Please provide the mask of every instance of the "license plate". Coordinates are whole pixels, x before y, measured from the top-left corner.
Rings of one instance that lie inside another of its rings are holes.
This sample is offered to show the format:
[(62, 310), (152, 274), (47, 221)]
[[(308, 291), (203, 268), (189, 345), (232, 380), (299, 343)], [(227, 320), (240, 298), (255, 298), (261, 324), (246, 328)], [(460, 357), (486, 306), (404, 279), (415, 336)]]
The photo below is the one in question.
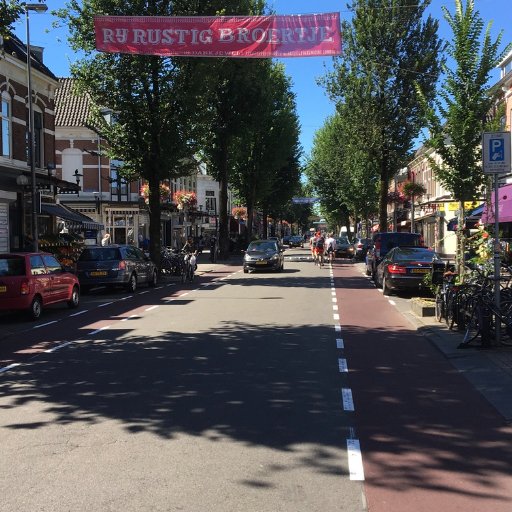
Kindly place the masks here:
[(430, 270), (426, 268), (414, 268), (416, 269), (411, 269), (411, 273), (428, 273)]
[(0, 293), (3, 293), (7, 291), (7, 287), (5, 286), (0, 286)]
[(93, 277), (100, 276), (106, 276), (107, 274), (107, 272), (105, 271), (92, 271), (94, 272), (90, 272), (90, 276), (95, 276)]
[(256, 265), (265, 265), (268, 263), (265, 261), (258, 261), (257, 260)]

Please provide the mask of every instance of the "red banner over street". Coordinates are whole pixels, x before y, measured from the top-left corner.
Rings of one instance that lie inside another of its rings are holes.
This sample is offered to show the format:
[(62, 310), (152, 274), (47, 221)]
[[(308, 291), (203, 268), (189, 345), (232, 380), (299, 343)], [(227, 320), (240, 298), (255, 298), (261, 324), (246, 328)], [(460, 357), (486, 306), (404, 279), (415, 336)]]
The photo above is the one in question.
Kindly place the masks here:
[(165, 56), (262, 58), (283, 57), (327, 56), (341, 54), (341, 39), (339, 13), (327, 13), (323, 14), (258, 16), (179, 17), (115, 16), (94, 16), (97, 51), (114, 53), (143, 54)]

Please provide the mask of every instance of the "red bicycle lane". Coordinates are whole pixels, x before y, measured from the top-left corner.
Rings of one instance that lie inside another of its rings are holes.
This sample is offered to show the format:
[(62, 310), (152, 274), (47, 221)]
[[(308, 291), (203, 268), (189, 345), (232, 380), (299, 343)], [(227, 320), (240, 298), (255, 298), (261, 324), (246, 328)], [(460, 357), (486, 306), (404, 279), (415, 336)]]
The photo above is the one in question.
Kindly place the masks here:
[(355, 408), (356, 437), (360, 439), (365, 476), (365, 491), (368, 508), (371, 512), (430, 512), (434, 511), (507, 512), (512, 511), (512, 429), (492, 407), (424, 336), (417, 332), (405, 317), (358, 271), (358, 267), (349, 263), (336, 262), (333, 267), (340, 321)]

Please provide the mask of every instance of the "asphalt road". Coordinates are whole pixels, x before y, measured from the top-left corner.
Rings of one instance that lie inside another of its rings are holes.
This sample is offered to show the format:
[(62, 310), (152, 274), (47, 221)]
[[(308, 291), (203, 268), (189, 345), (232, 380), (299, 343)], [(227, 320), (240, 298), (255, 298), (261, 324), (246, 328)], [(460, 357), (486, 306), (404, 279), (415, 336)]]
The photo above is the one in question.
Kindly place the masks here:
[(0, 467), (0, 511), (31, 512), (35, 511), (338, 512), (433, 512), (510, 512), (512, 508), (512, 430), (510, 426), (401, 312), (408, 308), (408, 296), (385, 297), (364, 274), (362, 266), (340, 259), (331, 267), (317, 268), (308, 259), (308, 250), (287, 250), (284, 273), (243, 274), (239, 266), (219, 267), (192, 285), (167, 284), (130, 295), (100, 291), (84, 296), (79, 310), (52, 307), (37, 324), (15, 316), (4, 318), (0, 335), (0, 435), (3, 463)]
[(354, 416), (343, 397), (338, 336), (333, 320), (334, 293), (328, 268), (316, 269), (310, 262), (287, 261), (284, 273), (244, 274), (237, 268), (226, 268), (209, 274), (192, 286), (167, 285), (154, 289), (141, 289), (135, 295), (95, 293), (85, 297), (78, 312), (54, 307), (35, 325), (16, 318), (7, 319), (1, 340), (0, 409), (0, 431), (3, 463), (0, 467), (0, 511), (190, 511), (316, 512), (364, 510), (363, 474), (354, 437)]

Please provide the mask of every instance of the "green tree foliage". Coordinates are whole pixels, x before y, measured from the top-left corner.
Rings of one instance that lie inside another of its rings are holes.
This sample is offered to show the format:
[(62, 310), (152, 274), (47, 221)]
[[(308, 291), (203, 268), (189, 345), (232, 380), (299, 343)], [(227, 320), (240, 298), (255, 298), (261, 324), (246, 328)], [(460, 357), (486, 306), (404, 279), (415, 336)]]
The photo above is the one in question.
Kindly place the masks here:
[[(453, 33), (453, 37), (448, 41), (447, 52), (455, 64), (453, 68), (445, 66), (445, 76), (436, 105), (437, 111), (429, 109), (427, 115), (430, 137), (425, 144), (441, 157), (440, 162), (431, 157), (430, 162), (438, 178), (460, 204), (458, 226), (464, 226), (464, 202), (472, 200), (481, 195), (486, 179), (481, 166), (481, 134), (495, 103), (497, 91), (488, 88), (491, 71), (498, 65), (504, 54), (510, 50), (510, 44), (503, 52), (499, 51), (502, 36), (501, 32), (493, 42), (490, 32), (491, 23), (487, 24), (484, 32), (484, 23), (474, 5), (474, 0), (467, 0), (465, 6), (462, 0), (455, 0), (455, 12), (451, 14), (447, 8), (443, 7), (444, 15)], [(457, 233), (458, 239), (456, 260), (460, 271), (464, 261), (465, 241), (462, 228)]]
[(481, 135), (484, 130), (487, 117), (491, 111), (496, 98), (488, 86), (491, 73), (505, 54), (499, 51), (501, 41), (501, 34), (492, 42), (490, 31), (491, 23), (486, 26), (484, 34), (484, 24), (474, 5), (474, 0), (467, 0), (465, 7), (462, 0), (455, 0), (455, 12), (451, 13), (443, 6), (444, 15), (453, 33), (447, 45), (447, 52), (455, 64), (453, 68), (444, 65), (445, 77), (436, 103), (437, 111), (430, 109), (428, 113), (428, 123), (431, 137), (425, 143), (441, 157), (440, 164), (432, 158), (431, 163), (439, 179), (452, 194), (455, 199), (463, 202), (472, 200), (481, 194), (481, 189), (485, 179), (481, 165)]
[[(300, 156), (299, 135), (299, 123), (296, 111), (295, 96), (291, 91), (291, 84), (284, 72), (284, 66), (268, 60), (262, 60), (257, 67), (258, 72), (251, 89), (251, 100), (257, 105), (258, 109), (251, 109), (245, 119), (244, 127), (235, 138), (236, 141), (231, 182), (239, 197), (248, 208), (248, 236), (252, 236), (252, 223), (254, 210), (258, 206), (267, 206), (270, 212), (275, 205), (281, 211), (294, 195), (299, 184), (300, 175), (299, 160)], [(277, 213), (274, 209), (271, 213)]]
[(379, 221), (381, 230), (387, 229), (387, 194), (390, 180), (407, 162), (414, 140), (420, 131), (423, 118), (417, 90), (421, 90), (424, 98), (430, 101), (435, 93), (435, 86), (440, 70), (439, 53), (441, 45), (437, 34), (438, 22), (423, 15), (431, 0), (354, 0), (352, 4), (354, 15), (351, 21), (343, 24), (345, 46), (343, 57), (335, 59), (334, 71), (323, 81), (341, 113), (349, 113), (351, 121), (350, 130), (352, 143), (349, 152), (356, 160), (358, 168), (376, 171), (379, 183)]
[(0, 0), (0, 37), (9, 37), (9, 32), (11, 28), (13, 23), (22, 15), (23, 9), (21, 2), (17, 0)]
[(72, 0), (60, 15), (67, 18), (73, 47), (84, 52), (84, 58), (72, 67), (72, 74), (77, 80), (79, 91), (90, 95), (96, 105), (107, 107), (114, 112), (114, 123), (107, 124), (100, 115), (93, 120), (98, 130), (109, 142), (111, 155), (125, 162), (121, 172), (128, 181), (141, 177), (149, 182), (150, 238), (150, 251), (153, 259), (160, 261), (160, 227), (161, 209), (159, 187), (161, 180), (186, 175), (196, 168), (194, 157), (198, 151), (202, 137), (201, 126), (201, 115), (205, 111), (200, 76), (204, 61), (182, 58), (96, 53), (94, 47), (93, 14), (124, 15), (153, 15), (192, 14), (185, 4), (182, 11), (178, 2), (172, 4), (152, 0), (142, 3), (136, 1), (84, 0), (80, 2)]
[[(260, 106), (250, 97), (256, 88), (258, 90), (259, 77), (258, 72), (260, 64), (257, 59), (210, 59), (205, 74), (202, 78), (206, 84), (207, 120), (207, 135), (203, 149), (203, 154), (208, 163), (209, 173), (216, 178), (220, 185), (219, 210), (219, 245), (221, 258), (227, 257), (229, 242), (228, 237), (229, 233), (227, 204), (228, 198), (228, 186), (232, 177), (232, 171), (235, 164), (235, 156), (238, 152), (237, 146), (239, 139), (239, 134), (243, 132), (252, 115)], [(212, 0), (201, 4), (202, 14), (209, 15), (235, 14), (240, 15), (252, 15), (263, 14), (265, 3), (261, 0)]]

